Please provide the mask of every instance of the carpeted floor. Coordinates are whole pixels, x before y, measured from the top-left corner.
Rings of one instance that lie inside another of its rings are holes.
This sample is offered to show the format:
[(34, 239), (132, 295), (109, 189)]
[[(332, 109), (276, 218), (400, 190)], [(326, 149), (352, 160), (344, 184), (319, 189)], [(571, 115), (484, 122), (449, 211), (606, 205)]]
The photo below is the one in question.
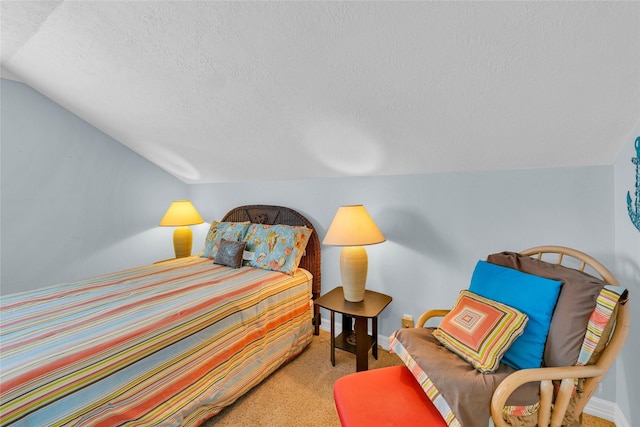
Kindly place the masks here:
[[(314, 336), (312, 343), (301, 355), (274, 373), (262, 383), (216, 416), (205, 423), (203, 427), (263, 427), (315, 427), (340, 427), (333, 400), (333, 384), (339, 377), (355, 372), (355, 355), (336, 349), (336, 366), (332, 368), (330, 360), (330, 338), (328, 332), (322, 331), (320, 336)], [(402, 364), (398, 357), (380, 349), (378, 361), (369, 354), (369, 369)], [(613, 423), (593, 417), (585, 416), (583, 427), (616, 427)]]

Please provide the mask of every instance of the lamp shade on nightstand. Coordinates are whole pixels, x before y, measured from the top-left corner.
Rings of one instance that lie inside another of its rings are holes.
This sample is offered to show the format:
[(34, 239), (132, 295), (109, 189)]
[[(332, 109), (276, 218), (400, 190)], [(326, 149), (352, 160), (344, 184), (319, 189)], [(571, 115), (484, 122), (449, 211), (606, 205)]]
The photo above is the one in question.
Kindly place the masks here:
[(381, 243), (386, 240), (384, 236), (366, 210), (363, 205), (340, 206), (331, 224), (323, 241), (324, 245), (343, 246), (340, 257), (340, 269), (344, 292), (344, 296), (347, 301), (358, 302), (364, 299), (368, 266), (368, 258), (366, 250), (361, 246)]
[(192, 231), (188, 226), (204, 223), (204, 221), (190, 200), (177, 200), (172, 203), (160, 222), (159, 226), (170, 226), (177, 227), (174, 232), (173, 237), (174, 249), (176, 258), (186, 257), (191, 255), (192, 243)]

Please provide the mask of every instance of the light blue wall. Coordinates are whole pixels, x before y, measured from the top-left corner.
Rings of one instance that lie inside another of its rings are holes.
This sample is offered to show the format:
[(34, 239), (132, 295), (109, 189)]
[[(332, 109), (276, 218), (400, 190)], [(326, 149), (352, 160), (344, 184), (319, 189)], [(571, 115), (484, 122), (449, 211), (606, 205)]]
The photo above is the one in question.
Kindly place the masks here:
[(12, 293), (126, 268), (172, 257), (172, 229), (156, 227), (172, 199), (186, 197), (187, 185), (167, 173), (63, 108), (22, 83), (1, 79), (1, 98), (1, 264), (0, 284), (2, 293)]
[[(630, 220), (627, 210), (627, 192), (635, 203), (636, 167), (630, 160), (637, 156), (634, 145), (636, 138), (640, 137), (640, 122), (638, 122), (629, 137), (619, 156), (615, 166), (615, 231), (616, 241), (615, 246), (616, 260), (613, 271), (622, 284), (630, 290), (630, 308), (632, 324), (629, 336), (620, 356), (615, 365), (616, 371), (614, 378), (616, 392), (615, 399), (630, 426), (640, 426), (640, 372), (637, 367), (640, 350), (640, 297), (640, 230), (636, 229)], [(613, 376), (609, 375), (607, 379), (610, 380)]]
[[(368, 288), (391, 295), (393, 301), (380, 317), (380, 333), (386, 336), (399, 327), (402, 314), (410, 314), (416, 317), (426, 308), (450, 308), (460, 289), (466, 288), (476, 262), (490, 253), (505, 250), (518, 250), (542, 244), (556, 244), (579, 248), (610, 265), (613, 261), (614, 239), (613, 232), (613, 167), (586, 167), (577, 168), (400, 176), (317, 179), (312, 180), (189, 186), (189, 197), (208, 221), (221, 218), (227, 210), (237, 205), (259, 203), (285, 205), (296, 209), (307, 215), (317, 227), (322, 239), (339, 205), (363, 203), (387, 239), (385, 243), (366, 247), (369, 257)], [(322, 278), (324, 293), (339, 285), (339, 248), (324, 246)], [(194, 234), (194, 242), (203, 241), (204, 234)]]

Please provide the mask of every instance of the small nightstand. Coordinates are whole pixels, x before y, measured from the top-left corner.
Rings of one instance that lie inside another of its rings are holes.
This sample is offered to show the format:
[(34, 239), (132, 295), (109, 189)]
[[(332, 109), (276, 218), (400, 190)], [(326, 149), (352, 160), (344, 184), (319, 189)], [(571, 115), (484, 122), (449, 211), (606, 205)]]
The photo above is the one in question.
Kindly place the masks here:
[[(330, 311), (331, 319), (331, 362), (335, 367), (335, 347), (356, 354), (356, 371), (368, 370), (368, 351), (372, 348), (373, 357), (377, 360), (377, 340), (378, 330), (377, 318), (380, 314), (392, 300), (390, 296), (377, 292), (366, 290), (364, 300), (360, 302), (351, 302), (344, 300), (343, 287), (338, 287), (316, 300), (315, 304)], [(335, 312), (342, 313), (342, 333), (336, 337), (335, 332)], [(368, 319), (372, 319), (372, 335), (368, 335)], [(354, 333), (351, 324), (351, 318), (355, 318), (355, 344), (353, 339)]]

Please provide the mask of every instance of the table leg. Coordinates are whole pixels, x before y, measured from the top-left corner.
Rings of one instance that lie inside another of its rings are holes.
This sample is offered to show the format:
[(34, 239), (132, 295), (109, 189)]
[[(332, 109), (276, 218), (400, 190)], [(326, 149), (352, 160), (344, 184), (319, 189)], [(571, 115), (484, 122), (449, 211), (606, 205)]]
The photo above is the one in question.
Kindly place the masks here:
[(345, 314), (342, 314), (342, 333), (344, 337), (348, 337), (348, 336), (352, 335), (353, 331), (353, 317)]
[(356, 371), (364, 371), (368, 370), (368, 345), (367, 322), (367, 318), (363, 317), (356, 317), (355, 320), (356, 344)]
[(372, 320), (372, 331), (374, 343), (373, 347), (372, 352), (373, 355), (376, 360), (378, 359), (378, 326), (377, 317), (373, 317)]
[(335, 313), (331, 309), (330, 314), (330, 321), (331, 325), (330, 327), (331, 331), (330, 335), (331, 359), (332, 366), (335, 366)]

